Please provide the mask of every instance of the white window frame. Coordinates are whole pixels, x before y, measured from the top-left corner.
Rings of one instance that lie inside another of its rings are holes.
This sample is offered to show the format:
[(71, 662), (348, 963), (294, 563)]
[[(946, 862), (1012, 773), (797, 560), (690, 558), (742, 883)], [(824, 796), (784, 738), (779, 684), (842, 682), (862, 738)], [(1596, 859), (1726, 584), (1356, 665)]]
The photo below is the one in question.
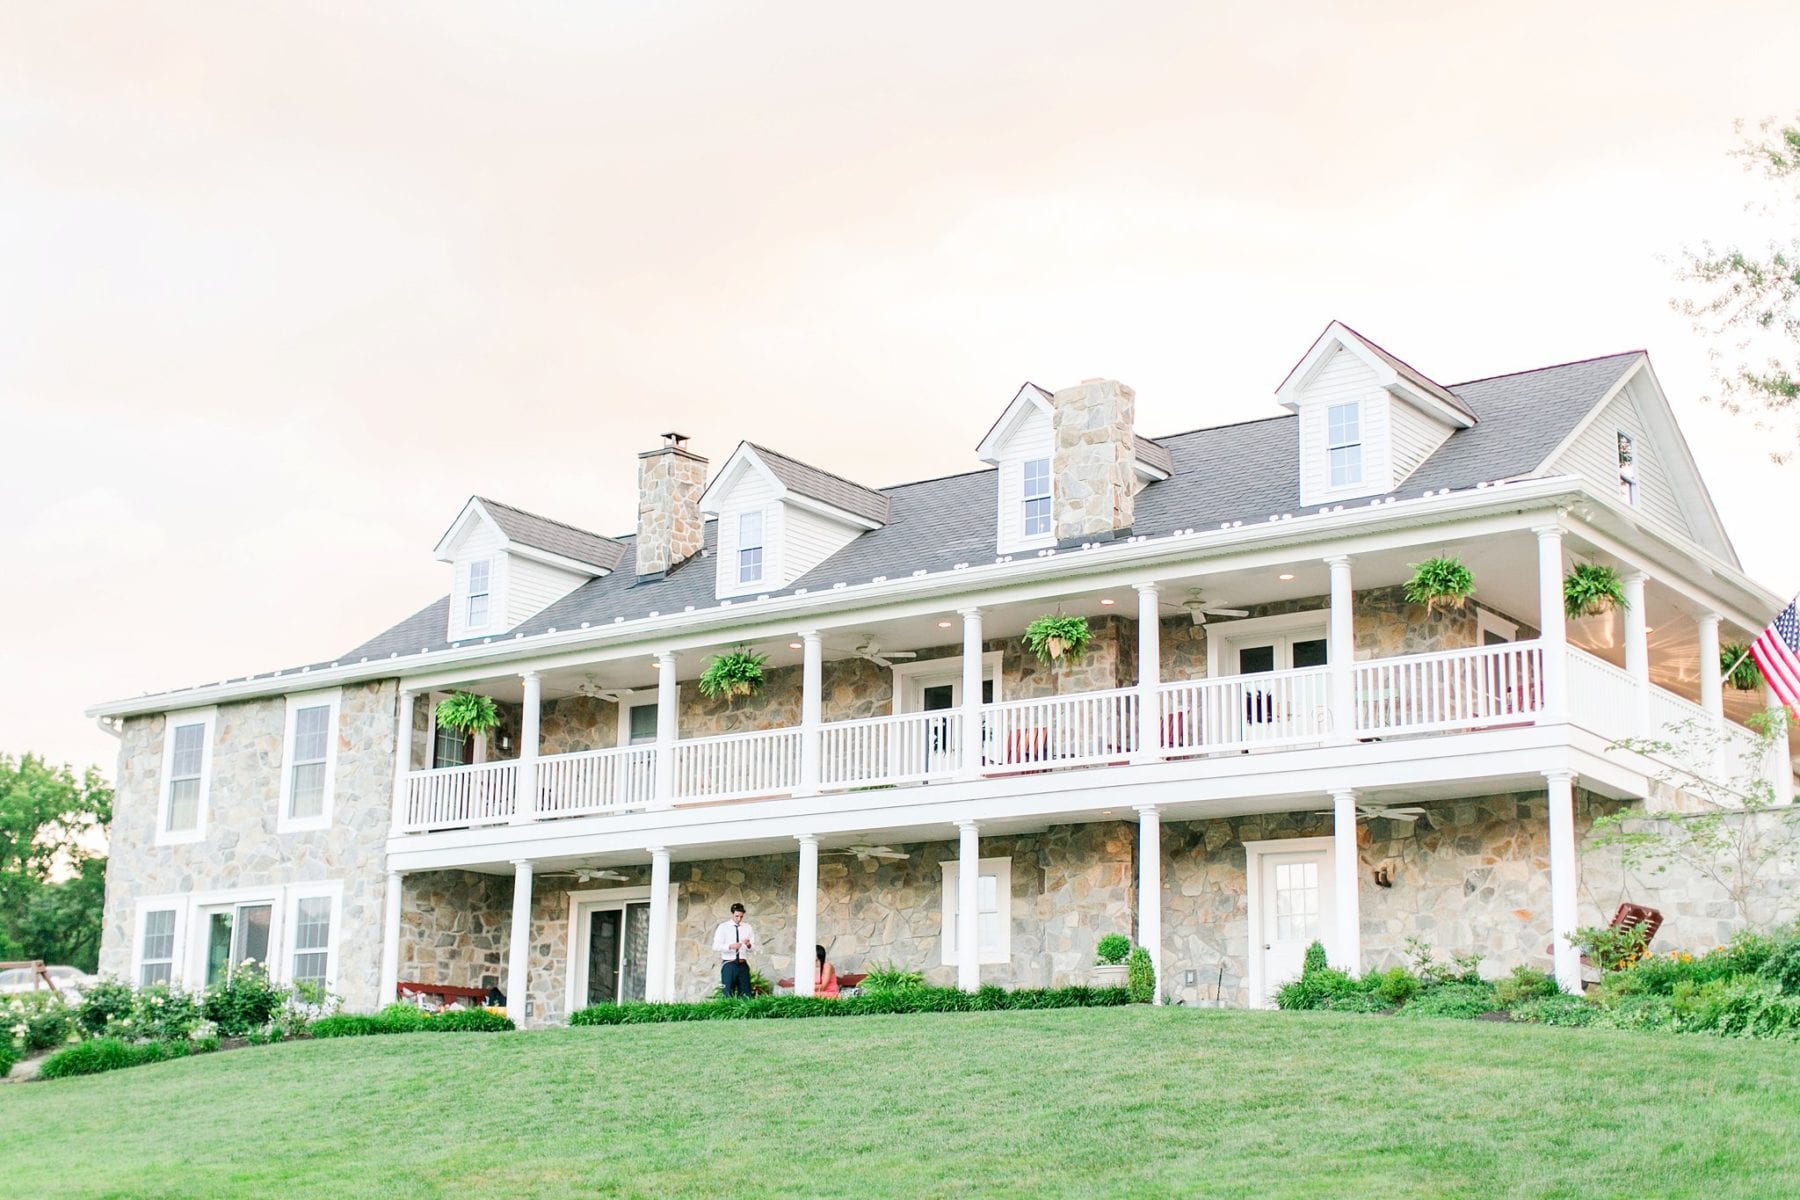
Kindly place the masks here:
[[(765, 581), (767, 572), (767, 516), (764, 510), (754, 509), (738, 513), (736, 526), (737, 538), (732, 574), (735, 587), (741, 588), (761, 584)], [(752, 576), (745, 576), (745, 554), (752, 550), (756, 551), (756, 573)], [(756, 537), (753, 543), (746, 541), (746, 522), (754, 520)]]
[(1276, 671), (1293, 669), (1282, 665), (1284, 657), (1291, 661), (1292, 642), (1326, 640), (1329, 649), (1329, 609), (1313, 609), (1261, 618), (1249, 618), (1207, 626), (1207, 678), (1237, 675), (1236, 652), (1243, 643), (1276, 642)]
[[(1334, 491), (1361, 485), (1364, 481), (1365, 473), (1363, 425), (1364, 421), (1362, 400), (1348, 400), (1327, 405), (1325, 412), (1325, 456), (1324, 469), (1326, 491)], [(1335, 477), (1334, 459), (1336, 451), (1355, 449), (1355, 477), (1340, 480)], [(1355, 424), (1355, 438), (1340, 440), (1334, 427), (1333, 415), (1347, 409), (1352, 411)]]
[[(576, 1001), (587, 994), (589, 966), (587, 951), (588, 928), (584, 918), (597, 909), (620, 907), (627, 903), (651, 900), (652, 889), (647, 886), (622, 887), (568, 892), (568, 936), (565, 977), (564, 1016), (585, 1004)], [(676, 996), (676, 920), (667, 922), (663, 961), (665, 972), (663, 981), (664, 995)], [(678, 911), (682, 885), (671, 882), (668, 887), (668, 899), (671, 912)]]
[[(282, 833), (328, 829), (332, 821), (341, 703), (341, 688), (326, 691), (289, 695), (287, 701), (276, 831)], [(326, 756), (324, 760), (324, 782), (319, 816), (296, 818), (290, 814), (298, 715), (302, 709), (328, 708)]]
[[(978, 955), (978, 962), (983, 965), (1011, 963), (1012, 924), (1011, 857), (978, 859), (978, 874), (995, 876), (1003, 949), (994, 949), (983, 947)], [(940, 864), (944, 874), (942, 903), (943, 933), (941, 938), (943, 966), (958, 965), (957, 948), (954, 942), (958, 904), (960, 859), (949, 859)], [(979, 914), (977, 925), (979, 941)]]
[[(1023, 460), (1020, 469), (1020, 535), (1021, 539), (1054, 538), (1055, 520), (1053, 494), (1053, 457)], [(1035, 531), (1030, 527), (1032, 503), (1040, 500), (1044, 501), (1046, 510), (1046, 527)], [(1031, 468), (1041, 462), (1045, 468), (1042, 491), (1033, 491), (1030, 484)]]
[[(136, 903), (131, 954), (130, 980), (133, 987), (143, 987), (143, 969), (146, 964), (168, 962), (170, 974), (168, 985), (179, 988), (182, 977), (181, 967), (183, 951), (184, 921), (187, 904), (186, 897), (178, 896), (141, 897)], [(148, 917), (155, 912), (170, 912), (174, 913), (173, 932), (170, 953), (167, 958), (146, 959), (144, 952)]]
[[(217, 708), (204, 708), (165, 713), (165, 732), (160, 769), (159, 801), (153, 843), (157, 846), (194, 843), (205, 839), (209, 812), (209, 798), (217, 717)], [(170, 832), (168, 825), (171, 805), (173, 780), (171, 776), (176, 728), (194, 725), (203, 725), (199, 782), (194, 829)]]
[(1630, 507), (1638, 507), (1639, 493), (1636, 464), (1637, 460), (1635, 437), (1626, 431), (1616, 430), (1616, 445), (1619, 454), (1618, 475), (1621, 498)]
[(1484, 608), (1477, 607), (1476, 611), (1478, 644), (1486, 645), (1486, 634), (1493, 633), (1503, 641), (1509, 643), (1517, 641), (1519, 625)]
[[(302, 952), (296, 945), (299, 922), (299, 906), (302, 900), (323, 899), (330, 902), (329, 924), (324, 952), (326, 957), (324, 987), (327, 992), (337, 991), (339, 957), (338, 952), (342, 929), (343, 885), (340, 880), (321, 883), (292, 885), (287, 888), (285, 919), (282, 926), (287, 936), (283, 939), (278, 976), (275, 964), (271, 964), (271, 975), (291, 984), (295, 979), (295, 956)], [(310, 949), (306, 953), (317, 953)]]
[[(631, 745), (630, 720), (631, 712), (636, 709), (646, 707), (656, 707), (659, 702), (657, 689), (638, 689), (621, 693), (617, 702), (618, 725), (616, 746), (623, 748)], [(638, 745), (651, 745), (655, 742), (643, 742)]]
[[(468, 584), (464, 600), (464, 624), (469, 631), (479, 631), (487, 628), (491, 624), (493, 615), (493, 560), (489, 558), (470, 559), (467, 569)], [(477, 566), (483, 568), (486, 575), (483, 588), (478, 591), (473, 583)], [(475, 619), (474, 604), (478, 596), (482, 602), (482, 616), (480, 620)]]
[[(957, 685), (959, 702), (963, 657), (959, 656), (898, 663), (889, 668), (893, 677), (891, 712), (895, 715), (922, 711), (922, 693), (926, 687), (949, 683)], [(982, 654), (982, 679), (993, 684), (993, 705), (1003, 702), (1001, 668), (1003, 651), (989, 651)]]

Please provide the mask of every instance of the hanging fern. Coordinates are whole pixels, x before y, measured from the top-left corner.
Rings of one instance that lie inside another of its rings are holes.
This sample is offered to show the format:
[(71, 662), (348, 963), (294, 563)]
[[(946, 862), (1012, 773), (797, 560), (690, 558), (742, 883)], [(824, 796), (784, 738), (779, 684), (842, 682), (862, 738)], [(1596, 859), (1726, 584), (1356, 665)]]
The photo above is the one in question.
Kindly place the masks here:
[(1565, 610), (1570, 619), (1602, 614), (1615, 608), (1623, 610), (1627, 607), (1621, 580), (1615, 569), (1598, 564), (1587, 563), (1575, 566), (1565, 578), (1564, 588)]
[(713, 656), (698, 681), (698, 686), (703, 695), (713, 699), (724, 698), (728, 704), (740, 697), (747, 697), (759, 690), (764, 681), (764, 665), (767, 661), (767, 655), (756, 654), (746, 647)]
[(491, 697), (458, 691), (438, 704), (436, 711), (436, 722), (441, 726), (469, 734), (485, 733), (495, 728), (501, 722), (495, 701)]
[(1721, 648), (1719, 668), (1724, 682), (1735, 690), (1752, 691), (1762, 687), (1764, 680), (1758, 664), (1750, 654), (1748, 644), (1733, 642)]
[(1042, 662), (1049, 663), (1060, 659), (1070, 662), (1079, 661), (1093, 638), (1086, 617), (1054, 615), (1036, 618), (1024, 630), (1024, 640), (1028, 649)]
[(1474, 593), (1475, 587), (1472, 571), (1455, 556), (1443, 556), (1428, 559), (1413, 565), (1414, 573), (1404, 586), (1405, 597), (1409, 603), (1426, 605), (1428, 612), (1440, 604), (1448, 608), (1462, 608), (1466, 599)]

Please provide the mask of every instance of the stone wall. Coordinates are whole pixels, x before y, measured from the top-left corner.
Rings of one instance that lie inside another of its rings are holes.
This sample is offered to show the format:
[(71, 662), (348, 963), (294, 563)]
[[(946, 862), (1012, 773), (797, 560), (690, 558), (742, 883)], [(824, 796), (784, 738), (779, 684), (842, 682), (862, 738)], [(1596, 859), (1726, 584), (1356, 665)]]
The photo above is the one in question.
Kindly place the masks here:
[(404, 881), (397, 980), (463, 986), (504, 986), (510, 935), (512, 876), (455, 870), (409, 874)]
[(287, 702), (280, 698), (219, 706), (215, 725), (205, 838), (199, 842), (155, 846), (165, 717), (128, 719), (121, 738), (100, 957), (101, 973), (123, 977), (130, 973), (137, 901), (142, 897), (332, 881), (343, 882), (337, 989), (353, 1006), (371, 1005), (377, 992), (384, 883), (383, 853), (390, 822), (397, 695), (392, 681), (345, 687), (341, 692), (332, 823), (327, 831), (276, 833)]
[(1052, 460), (1054, 528), (1057, 541), (1106, 536), (1133, 526), (1135, 502), (1135, 395), (1132, 389), (1113, 380), (1091, 380), (1056, 392), (1051, 398), (1054, 447)]
[(705, 489), (707, 460), (672, 445), (639, 455), (639, 496), (635, 550), (635, 570), (638, 575), (661, 574), (699, 552), (704, 545), (704, 519), (698, 504)]

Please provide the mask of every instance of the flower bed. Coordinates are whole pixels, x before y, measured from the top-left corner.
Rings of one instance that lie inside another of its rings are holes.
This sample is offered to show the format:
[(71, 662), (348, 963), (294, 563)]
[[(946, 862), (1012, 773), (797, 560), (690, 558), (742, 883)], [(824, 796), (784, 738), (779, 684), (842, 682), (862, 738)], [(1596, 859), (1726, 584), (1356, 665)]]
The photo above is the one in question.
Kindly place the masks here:
[(569, 1025), (586, 1026), (718, 1020), (791, 1019), (939, 1012), (961, 1012), (1118, 1006), (1131, 1002), (1127, 989), (1074, 986), (1060, 988), (1007, 990), (991, 984), (973, 993), (946, 987), (909, 986), (838, 999), (798, 996), (774, 996), (682, 1003), (633, 1002), (595, 1005), (570, 1014)]

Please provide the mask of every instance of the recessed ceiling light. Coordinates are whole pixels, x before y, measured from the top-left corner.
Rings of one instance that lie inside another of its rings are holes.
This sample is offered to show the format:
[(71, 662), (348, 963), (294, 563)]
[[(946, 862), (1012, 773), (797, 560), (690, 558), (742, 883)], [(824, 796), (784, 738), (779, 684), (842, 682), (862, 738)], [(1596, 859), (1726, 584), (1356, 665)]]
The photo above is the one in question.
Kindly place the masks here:
[(803, 649), (803, 644), (799, 642), (790, 642), (787, 646), (791, 649)]
[(1103, 810), (1102, 816), (1108, 816), (1112, 815), (1112, 810)]
[(1103, 598), (1098, 602), (1103, 606), (1111, 606), (1115, 604), (1114, 598)]
[(937, 628), (949, 628), (952, 626), (952, 622), (948, 620), (941, 620), (937, 622)]
[(1280, 581), (1290, 581), (1294, 580), (1296, 576), (1292, 573), (1283, 573), (1277, 576)]

